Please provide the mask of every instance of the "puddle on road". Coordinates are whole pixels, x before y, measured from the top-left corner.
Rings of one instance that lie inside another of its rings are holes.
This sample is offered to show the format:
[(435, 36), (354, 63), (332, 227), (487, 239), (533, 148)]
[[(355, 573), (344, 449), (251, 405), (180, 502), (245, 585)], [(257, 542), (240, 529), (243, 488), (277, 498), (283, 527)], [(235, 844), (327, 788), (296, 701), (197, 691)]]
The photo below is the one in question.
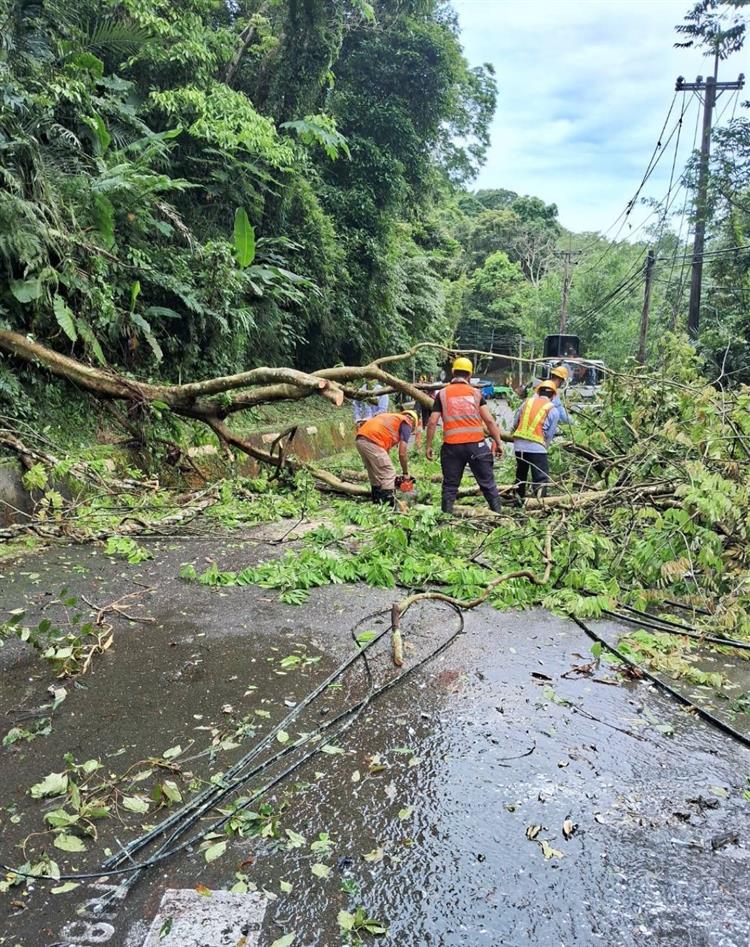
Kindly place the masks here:
[[(610, 686), (559, 677), (588, 653), (588, 642), (575, 626), (540, 612), (505, 615), (484, 608), (468, 617), (466, 632), (440, 658), (371, 705), (342, 738), (330, 741), (344, 752), (318, 754), (266, 797), (279, 815), (278, 839), (231, 839), (223, 857), (207, 865), (202, 853), (183, 854), (150, 871), (111, 915), (77, 919), (76, 909), (97, 890), (87, 887), (55, 898), (41, 885), (28, 900), (17, 890), (0, 900), (2, 947), (50, 947), (64, 943), (140, 947), (166, 888), (230, 888), (240, 873), (271, 896), (259, 947), (294, 931), (294, 947), (336, 947), (343, 942), (337, 916), (358, 907), (389, 928), (386, 944), (452, 947), (653, 944), (680, 947), (745, 947), (750, 939), (747, 804), (742, 796), (750, 766), (748, 754), (642, 684)], [(391, 594), (346, 587), (317, 591), (305, 610), (281, 606), (258, 588), (216, 592), (169, 579), (148, 602), (157, 624), (119, 627), (115, 645), (69, 695), (49, 736), (2, 754), (2, 806), (14, 805), (19, 825), (0, 812), (3, 855), (19, 861), (15, 842), (40, 827), (45, 806), (26, 797), (27, 787), (57, 768), (67, 750), (80, 760), (100, 756), (114, 772), (180, 743), (183, 760), (211, 742), (208, 728), (260, 708), (273, 716), (258, 719), (259, 737), (350, 651), (349, 627), (364, 613), (391, 601)], [(449, 635), (453, 616), (431, 604), (407, 616), (407, 663), (415, 662)], [(311, 730), (364, 693), (365, 680), (359, 667), (290, 728), (290, 737)], [(32, 663), (2, 673), (2, 711), (42, 690), (47, 677)], [(137, 834), (139, 821), (129, 817), (127, 827), (103, 821), (97, 853)], [(198, 775), (226, 768), (249, 744), (216, 758), (201, 757), (187, 766)], [(395, 674), (385, 647), (371, 665), (377, 683)], [(280, 660), (295, 651), (321, 660), (284, 671)], [(733, 830), (740, 840), (713, 851), (711, 841)], [(99, 862), (93, 852), (70, 860), (80, 870)], [(657, 731), (650, 720), (672, 723), (674, 738)], [(290, 849), (287, 829), (304, 837), (304, 844)], [(11, 898), (29, 905), (14, 915)]]

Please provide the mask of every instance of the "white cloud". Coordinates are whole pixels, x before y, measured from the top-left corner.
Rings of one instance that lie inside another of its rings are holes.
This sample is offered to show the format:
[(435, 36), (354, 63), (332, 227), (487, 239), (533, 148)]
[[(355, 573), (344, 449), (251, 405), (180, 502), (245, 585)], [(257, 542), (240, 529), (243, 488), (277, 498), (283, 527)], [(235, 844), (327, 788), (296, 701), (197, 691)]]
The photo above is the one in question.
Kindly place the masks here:
[[(633, 194), (643, 174), (672, 99), (676, 77), (681, 74), (690, 79), (709, 70), (708, 61), (694, 50), (674, 50), (675, 28), (690, 7), (690, 0), (489, 0), (454, 0), (462, 30), (462, 41), (471, 64), (490, 62), (495, 66), (499, 88), (498, 110), (492, 128), (492, 148), (475, 186), (506, 188), (538, 196), (559, 206), (562, 224), (576, 230), (606, 230)], [(660, 198), (666, 193), (672, 154), (666, 153), (650, 182), (645, 195)], [(678, 169), (692, 147), (698, 102), (693, 100), (683, 128)], [(743, 66), (738, 56), (722, 66), (724, 78), (734, 79)], [(636, 223), (648, 213), (633, 214)]]

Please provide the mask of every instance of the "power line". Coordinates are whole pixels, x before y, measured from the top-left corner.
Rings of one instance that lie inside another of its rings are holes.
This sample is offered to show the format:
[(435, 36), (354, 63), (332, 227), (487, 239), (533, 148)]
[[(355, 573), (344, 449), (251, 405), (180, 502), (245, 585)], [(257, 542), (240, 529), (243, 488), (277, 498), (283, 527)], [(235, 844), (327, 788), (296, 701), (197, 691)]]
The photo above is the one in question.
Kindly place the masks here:
[[(682, 237), (682, 232), (688, 219), (687, 214), (687, 207), (690, 195), (689, 189), (685, 186), (685, 198), (680, 219), (680, 225), (670, 270), (670, 284), (673, 276)], [(680, 271), (680, 278), (670, 321), (670, 330), (674, 331), (679, 303), (683, 291), (685, 276), (685, 266), (684, 261)], [(693, 141), (690, 154), (695, 153), (700, 122), (700, 110), (697, 109)], [(665, 293), (664, 300), (660, 314), (664, 311), (667, 301), (668, 289)], [(690, 225), (688, 221), (686, 240), (690, 238)], [(684, 169), (682, 179), (684, 187), (686, 173)]]
[[(673, 110), (675, 102), (677, 98), (677, 92), (675, 92), (660, 132), (655, 146), (641, 181), (633, 197), (628, 201), (623, 209), (610, 226), (602, 233), (582, 248), (582, 253), (589, 249), (602, 239), (606, 239), (607, 235), (614, 229), (623, 217), (627, 218), (633, 208), (638, 195), (655, 167), (654, 159), (662, 146), (661, 141)], [(623, 226), (621, 225), (618, 235)], [(616, 240), (616, 236), (612, 239)]]
[(570, 320), (576, 325), (580, 325), (594, 315), (599, 314), (616, 302), (620, 301), (633, 291), (643, 278), (642, 270), (640, 263), (646, 251), (644, 249), (621, 282), (603, 297), (595, 302), (589, 309), (582, 313), (576, 315), (575, 319)]
[[(685, 117), (692, 103), (692, 99), (687, 99), (683, 94), (683, 101), (679, 117), (666, 138), (662, 143), (664, 133), (675, 104), (677, 94), (676, 92), (671, 103), (663, 126), (655, 147), (643, 176), (635, 192), (618, 219), (623, 218), (620, 226), (608, 245), (596, 260), (582, 270), (581, 275), (597, 268), (612, 251), (629, 219), (638, 199), (645, 185), (658, 165), (667, 150), (667, 146), (676, 135), (678, 145), (682, 126)], [(638, 227), (635, 232), (643, 227), (645, 223), (657, 211), (653, 210)]]

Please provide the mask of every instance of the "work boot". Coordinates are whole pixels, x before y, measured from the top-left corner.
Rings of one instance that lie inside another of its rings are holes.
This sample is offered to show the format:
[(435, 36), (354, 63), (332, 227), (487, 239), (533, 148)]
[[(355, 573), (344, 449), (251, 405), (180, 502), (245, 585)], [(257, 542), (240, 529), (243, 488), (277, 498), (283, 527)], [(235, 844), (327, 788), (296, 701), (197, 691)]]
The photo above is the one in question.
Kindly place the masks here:
[(393, 490), (382, 490), (378, 487), (378, 498), (374, 501), (384, 506), (396, 506), (396, 499), (393, 494)]
[(380, 488), (375, 486), (371, 486), (371, 500), (373, 503), (377, 503), (381, 502), (380, 497), (381, 492)]
[(441, 503), (441, 508), (442, 512), (448, 514), (452, 514), (454, 506), (454, 501), (443, 499)]
[(499, 495), (487, 497), (487, 500), (490, 510), (495, 513), (500, 513), (502, 509), (502, 504), (501, 499)]

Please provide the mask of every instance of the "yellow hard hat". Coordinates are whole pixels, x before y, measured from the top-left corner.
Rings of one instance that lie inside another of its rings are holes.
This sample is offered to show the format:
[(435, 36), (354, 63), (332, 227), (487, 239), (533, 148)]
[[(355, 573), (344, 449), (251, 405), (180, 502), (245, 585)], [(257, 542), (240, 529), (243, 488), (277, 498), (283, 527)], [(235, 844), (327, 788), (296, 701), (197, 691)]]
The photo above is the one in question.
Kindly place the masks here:
[(556, 393), (556, 387), (548, 381), (542, 381), (533, 389), (537, 394), (541, 395), (543, 394), (550, 397), (554, 397)]
[(462, 357), (457, 357), (454, 361), (452, 367), (452, 372), (465, 372), (471, 374), (473, 371), (473, 364), (468, 358)]
[(413, 428), (417, 426), (418, 422), (418, 416), (416, 412), (412, 410), (407, 410), (403, 412), (404, 416), (411, 420), (412, 426)]
[(552, 369), (550, 373), (550, 378), (558, 378), (564, 382), (568, 380), (569, 374), (568, 370), (565, 366), (561, 365)]

